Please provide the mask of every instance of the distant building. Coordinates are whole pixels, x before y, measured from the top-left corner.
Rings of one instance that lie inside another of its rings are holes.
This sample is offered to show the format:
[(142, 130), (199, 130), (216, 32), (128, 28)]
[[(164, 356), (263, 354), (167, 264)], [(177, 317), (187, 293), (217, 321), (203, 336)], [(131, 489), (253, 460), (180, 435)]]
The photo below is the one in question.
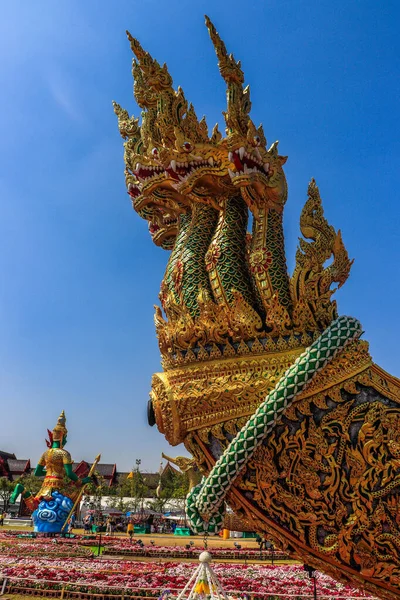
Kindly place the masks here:
[[(105, 482), (108, 487), (111, 487), (117, 483), (117, 468), (116, 464), (100, 463), (96, 466), (96, 471), (102, 478), (103, 476)], [(73, 470), (81, 479), (87, 476), (89, 472), (92, 464), (85, 461), (81, 461), (80, 463), (73, 463)]]
[(15, 454), (8, 453), (0, 450), (0, 477), (7, 477), (10, 481), (14, 481), (23, 475), (27, 475), (31, 473), (31, 468), (30, 459), (17, 459)]
[[(31, 467), (30, 459), (17, 459), (15, 454), (2, 451), (0, 451), (0, 477), (7, 477), (10, 481), (14, 481), (24, 475), (28, 475), (34, 472), (34, 468)], [(130, 472), (118, 471), (116, 463), (99, 463), (96, 467), (96, 471), (103, 479), (106, 485), (111, 488), (116, 486), (123, 479), (129, 475)], [(140, 472), (144, 483), (148, 488), (148, 498), (154, 498), (160, 481), (160, 472), (154, 473)], [(90, 470), (92, 463), (85, 461), (73, 462), (73, 470), (79, 478), (83, 478), (87, 476)], [(180, 473), (168, 461), (161, 474), (162, 478), (169, 473), (173, 474)]]

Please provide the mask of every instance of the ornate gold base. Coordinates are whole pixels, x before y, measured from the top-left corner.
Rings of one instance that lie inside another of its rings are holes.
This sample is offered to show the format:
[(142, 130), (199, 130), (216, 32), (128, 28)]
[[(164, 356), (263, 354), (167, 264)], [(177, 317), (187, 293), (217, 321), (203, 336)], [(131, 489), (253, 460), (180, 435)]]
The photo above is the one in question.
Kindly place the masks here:
[(246, 355), (237, 357), (233, 351), (233, 357), (227, 356), (206, 362), (194, 363), (153, 375), (151, 397), (158, 427), (172, 446), (182, 443), (191, 432), (200, 431), (202, 436), (211, 433), (222, 440), (227, 439), (221, 428), (223, 424), (229, 434), (234, 435), (256, 409), (267, 393), (272, 389), (283, 374), (303, 351), (303, 346), (289, 351)]
[[(372, 363), (366, 341), (357, 341), (346, 348), (322, 371), (318, 373), (304, 391), (286, 411), (268, 438), (260, 445), (229, 493), (228, 503), (238, 516), (299, 559), (339, 580), (369, 591), (381, 598), (390, 599), (399, 598), (400, 568), (400, 382)], [(159, 427), (163, 429), (169, 441), (175, 444), (183, 440), (203, 473), (208, 473), (230, 441), (301, 350), (278, 355), (218, 360), (200, 366), (190, 365), (154, 377), (152, 395)]]

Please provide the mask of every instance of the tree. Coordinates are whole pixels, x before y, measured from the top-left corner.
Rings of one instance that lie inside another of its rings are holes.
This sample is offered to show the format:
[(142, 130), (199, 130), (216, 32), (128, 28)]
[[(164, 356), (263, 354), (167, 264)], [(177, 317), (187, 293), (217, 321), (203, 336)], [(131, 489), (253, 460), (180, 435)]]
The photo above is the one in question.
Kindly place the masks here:
[(83, 499), (83, 503), (91, 510), (95, 510), (95, 521), (97, 522), (101, 519), (102, 509), (102, 500), (103, 496), (108, 495), (109, 488), (105, 482), (105, 478), (96, 471), (94, 477), (95, 481), (88, 484), (85, 489), (86, 494)]
[(162, 476), (161, 479), (159, 490), (157, 497), (148, 503), (147, 507), (158, 512), (164, 512), (166, 505), (173, 500), (177, 500), (180, 509), (184, 509), (185, 499), (189, 490), (189, 485), (188, 476), (184, 473), (173, 472), (169, 471)]
[(189, 483), (189, 478), (186, 472), (181, 473), (177, 473), (174, 477), (175, 481), (174, 484), (174, 488), (173, 497), (177, 502), (183, 512), (185, 512), (186, 502), (186, 497), (188, 493), (190, 488)]
[(14, 487), (17, 483), (21, 483), (24, 486), (25, 490), (31, 492), (31, 494), (36, 495), (39, 491), (42, 485), (43, 481), (43, 477), (37, 477), (32, 474), (27, 475), (23, 475), (14, 482)]
[(114, 486), (114, 490), (113, 497), (109, 499), (107, 503), (110, 508), (116, 509), (122, 512), (126, 512), (132, 508), (132, 500), (124, 500), (126, 497), (130, 498), (130, 494), (131, 488), (130, 482), (126, 476), (121, 476), (118, 481), (118, 485)]
[(0, 477), (0, 497), (3, 503), (3, 510), (7, 511), (8, 510), (10, 498), (14, 489), (15, 485), (14, 483), (9, 481), (7, 477)]
[(144, 501), (149, 491), (149, 487), (147, 486), (139, 469), (139, 464), (133, 472), (133, 477), (128, 480), (129, 482), (130, 491), (129, 495), (132, 501), (132, 508), (133, 512), (139, 512), (139, 510), (143, 509)]

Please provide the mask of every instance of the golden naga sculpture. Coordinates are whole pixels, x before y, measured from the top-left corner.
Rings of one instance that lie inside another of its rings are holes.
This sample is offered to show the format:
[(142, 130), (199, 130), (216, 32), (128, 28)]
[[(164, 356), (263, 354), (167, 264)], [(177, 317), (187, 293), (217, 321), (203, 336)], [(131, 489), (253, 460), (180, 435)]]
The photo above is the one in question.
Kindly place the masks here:
[[(198, 120), (192, 105), (187, 102), (181, 88), (175, 89), (166, 65), (162, 66), (128, 34), (135, 57), (133, 67), (135, 97), (142, 110), (141, 124), (115, 103), (120, 131), (125, 141), (125, 173), (127, 189), (137, 213), (148, 222), (153, 242), (171, 251), (160, 292), (161, 307), (156, 307), (155, 322), (164, 371), (153, 376), (148, 418), (173, 446), (183, 442), (206, 481), (195, 487), (188, 500), (193, 527), (215, 529), (223, 522), (214, 515), (227, 503), (235, 513), (300, 560), (343, 581), (387, 599), (399, 598), (400, 568), (400, 382), (373, 363), (359, 323), (350, 317), (338, 317), (333, 285), (343, 286), (352, 266), (340, 234), (326, 221), (317, 184), (312, 179), (300, 221), (301, 234), (293, 276), (287, 272), (282, 222), (288, 189), (283, 169), (287, 157), (279, 155), (277, 141), (268, 148), (262, 126), (256, 127), (250, 117), (251, 102), (241, 66), (228, 51), (208, 17), (206, 21), (227, 89), (226, 132), (224, 138), (215, 126), (210, 136), (204, 119)], [(247, 229), (250, 211), (253, 219), (251, 234)]]
[(200, 480), (201, 476), (197, 467), (196, 462), (193, 458), (191, 459), (182, 456), (178, 456), (174, 458), (172, 458), (164, 453), (162, 453), (162, 457), (170, 463), (178, 467), (183, 474), (184, 472), (187, 476), (189, 481), (189, 485), (191, 488), (198, 484)]

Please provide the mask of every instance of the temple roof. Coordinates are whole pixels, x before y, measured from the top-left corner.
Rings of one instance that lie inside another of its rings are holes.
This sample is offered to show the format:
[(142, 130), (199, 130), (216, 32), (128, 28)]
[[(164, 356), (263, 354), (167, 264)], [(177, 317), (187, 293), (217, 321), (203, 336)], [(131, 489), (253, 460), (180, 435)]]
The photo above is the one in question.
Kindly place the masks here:
[(116, 470), (116, 464), (113, 464), (99, 463), (96, 468), (96, 471), (101, 475), (107, 477), (111, 477), (115, 474)]
[[(96, 472), (104, 477), (112, 477), (116, 472), (116, 464), (106, 463), (99, 463), (96, 467)], [(92, 463), (85, 461), (78, 462), (73, 462), (73, 467), (74, 473), (79, 467), (81, 471), (81, 469), (85, 467), (90, 470)]]
[(30, 468), (30, 459), (15, 459), (15, 457), (7, 460), (10, 472), (13, 473), (21, 473), (25, 471)]
[(15, 454), (6, 452), (0, 450), (0, 458), (8, 460), (9, 459), (16, 459), (16, 458)]

